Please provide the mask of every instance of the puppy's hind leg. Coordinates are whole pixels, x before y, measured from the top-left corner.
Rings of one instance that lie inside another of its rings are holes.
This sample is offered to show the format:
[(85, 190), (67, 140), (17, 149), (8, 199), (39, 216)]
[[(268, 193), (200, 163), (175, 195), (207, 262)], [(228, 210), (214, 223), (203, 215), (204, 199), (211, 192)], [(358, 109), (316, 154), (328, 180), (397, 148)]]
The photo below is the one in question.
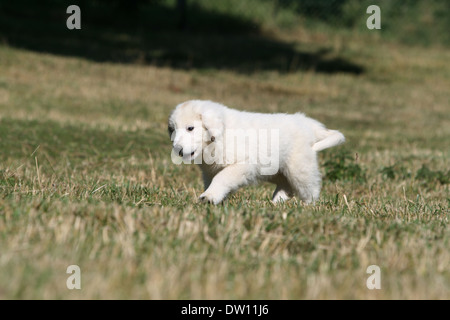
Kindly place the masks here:
[(287, 164), (284, 173), (295, 194), (307, 204), (314, 202), (319, 198), (321, 186), (321, 175), (319, 170), (315, 151), (312, 151), (307, 154), (297, 154), (291, 155), (290, 160)]
[(282, 178), (278, 179), (276, 188), (273, 194), (272, 201), (274, 204), (287, 201), (293, 196), (293, 191), (286, 178), (283, 176)]

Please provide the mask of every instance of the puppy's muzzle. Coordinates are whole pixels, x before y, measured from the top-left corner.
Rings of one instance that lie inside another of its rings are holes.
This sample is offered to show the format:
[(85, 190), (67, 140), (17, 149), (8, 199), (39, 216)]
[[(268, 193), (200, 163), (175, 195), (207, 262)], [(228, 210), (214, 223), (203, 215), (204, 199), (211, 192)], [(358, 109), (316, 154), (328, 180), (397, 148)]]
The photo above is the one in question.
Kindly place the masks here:
[[(186, 154), (183, 150), (183, 148), (179, 146), (175, 146), (174, 149), (175, 152), (181, 157), (182, 157)], [(195, 149), (194, 151), (190, 153), (191, 158), (195, 153)]]
[(183, 157), (183, 148), (180, 146), (176, 145), (175, 147), (174, 145), (174, 151), (181, 157)]

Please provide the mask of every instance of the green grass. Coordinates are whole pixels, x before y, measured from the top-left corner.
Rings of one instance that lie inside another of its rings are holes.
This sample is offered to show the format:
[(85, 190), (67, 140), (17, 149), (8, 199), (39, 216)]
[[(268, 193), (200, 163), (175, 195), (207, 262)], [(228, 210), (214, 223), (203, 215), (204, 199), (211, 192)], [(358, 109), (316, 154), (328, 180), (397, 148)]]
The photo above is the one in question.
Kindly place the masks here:
[[(344, 70), (329, 73), (307, 68), (253, 67), (249, 58), (242, 68), (216, 68), (216, 64), (196, 65), (189, 69), (161, 65), (101, 62), (83, 55), (71, 57), (25, 50), (4, 44), (0, 50), (0, 298), (31, 299), (337, 299), (450, 299), (449, 158), (450, 119), (449, 115), (450, 51), (437, 47), (410, 47), (356, 34), (311, 30), (280, 32), (274, 26), (271, 43), (290, 43), (289, 51), (281, 51), (290, 65), (294, 65), (290, 52), (306, 53), (327, 50), (323, 62), (344, 59), (365, 69), (359, 76)], [(203, 192), (200, 171), (195, 166), (175, 166), (170, 159), (170, 141), (167, 134), (167, 119), (175, 104), (193, 98), (215, 100), (240, 109), (265, 112), (303, 112), (344, 133), (347, 138), (347, 144), (319, 153), (324, 188), (316, 205), (305, 205), (294, 200), (274, 207), (269, 200), (274, 188), (269, 184), (244, 188), (218, 206), (197, 203), (197, 197)], [(82, 290), (68, 290), (66, 268), (73, 263), (81, 267)], [(366, 268), (374, 264), (381, 267), (381, 290), (368, 290)], [(186, 34), (185, 38), (206, 41), (218, 35)], [(242, 43), (242, 38), (229, 36), (226, 43)]]

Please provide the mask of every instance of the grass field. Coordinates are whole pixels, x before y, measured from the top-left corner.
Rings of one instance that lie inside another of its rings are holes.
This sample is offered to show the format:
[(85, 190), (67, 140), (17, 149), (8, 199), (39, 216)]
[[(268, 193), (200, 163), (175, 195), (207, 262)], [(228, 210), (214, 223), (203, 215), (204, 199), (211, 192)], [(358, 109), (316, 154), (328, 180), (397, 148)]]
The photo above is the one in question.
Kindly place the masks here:
[[(190, 68), (155, 63), (116, 63), (74, 55), (61, 55), (22, 49), (7, 43), (0, 45), (0, 299), (450, 299), (450, 231), (449, 226), (450, 50), (436, 46), (426, 48), (387, 42), (376, 36), (292, 28), (288, 33), (273, 29), (264, 44), (276, 51), (270, 68), (254, 68), (250, 58), (241, 66), (235, 57), (222, 61), (229, 67), (236, 61), (237, 68), (219, 68), (217, 63), (194, 64)], [(344, 145), (319, 153), (324, 182), (321, 197), (315, 205), (304, 205), (294, 200), (274, 207), (269, 200), (275, 187), (267, 185), (242, 189), (219, 206), (198, 203), (197, 198), (203, 190), (199, 168), (192, 166), (176, 166), (170, 160), (171, 145), (167, 132), (167, 118), (175, 104), (193, 98), (214, 100), (239, 109), (266, 112), (302, 112), (345, 134), (347, 141)], [(81, 290), (67, 290), (66, 267), (77, 264), (81, 270)], [(366, 268), (377, 264), (381, 269), (381, 290), (368, 290)], [(241, 37), (233, 35), (226, 38), (225, 45), (243, 45), (253, 38), (252, 45), (263, 45), (260, 36)], [(211, 55), (220, 47), (220, 41), (213, 35), (178, 36), (187, 40), (211, 42)], [(301, 65), (302, 59), (315, 63), (316, 68)], [(262, 64), (267, 57), (257, 56), (255, 61)]]

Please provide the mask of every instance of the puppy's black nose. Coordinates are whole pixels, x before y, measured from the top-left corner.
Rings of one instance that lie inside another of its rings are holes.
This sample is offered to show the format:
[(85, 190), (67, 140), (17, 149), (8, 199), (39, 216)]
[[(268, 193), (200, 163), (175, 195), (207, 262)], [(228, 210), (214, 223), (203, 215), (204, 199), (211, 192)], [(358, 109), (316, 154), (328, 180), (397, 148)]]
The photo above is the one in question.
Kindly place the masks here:
[(183, 155), (183, 148), (181, 148), (179, 152), (179, 156), (182, 157)]

